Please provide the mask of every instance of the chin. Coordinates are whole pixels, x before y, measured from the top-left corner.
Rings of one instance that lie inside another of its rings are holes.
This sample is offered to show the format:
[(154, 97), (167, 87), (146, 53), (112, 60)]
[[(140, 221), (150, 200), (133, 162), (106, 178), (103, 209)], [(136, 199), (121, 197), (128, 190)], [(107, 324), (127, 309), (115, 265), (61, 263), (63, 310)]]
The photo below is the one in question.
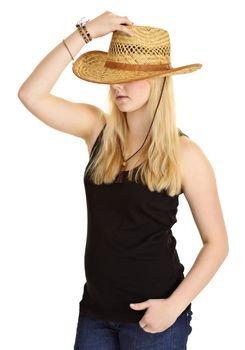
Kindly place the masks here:
[(126, 112), (124, 113), (130, 112), (130, 110), (126, 108), (120, 108), (118, 105), (118, 109), (122, 112)]

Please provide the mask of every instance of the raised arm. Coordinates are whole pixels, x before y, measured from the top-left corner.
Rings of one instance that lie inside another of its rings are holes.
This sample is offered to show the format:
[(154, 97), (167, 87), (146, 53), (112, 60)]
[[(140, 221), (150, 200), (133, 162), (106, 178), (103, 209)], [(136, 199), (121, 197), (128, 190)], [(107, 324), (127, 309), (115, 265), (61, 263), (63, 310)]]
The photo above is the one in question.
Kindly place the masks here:
[[(93, 130), (99, 124), (104, 124), (104, 112), (94, 105), (79, 102), (75, 103), (53, 95), (50, 92), (64, 70), (71, 61), (71, 57), (63, 42), (60, 42), (54, 49), (45, 56), (30, 75), (24, 82), (19, 89), (18, 96), (21, 101), (30, 112), (46, 124), (56, 129), (82, 138), (87, 141), (90, 137)], [(108, 11), (88, 22), (86, 25), (88, 31), (93, 39), (107, 34), (115, 30), (120, 30), (130, 35), (129, 29), (121, 23), (132, 24), (127, 17), (118, 16)], [(64, 39), (73, 57), (75, 57), (86, 43), (77, 29)]]

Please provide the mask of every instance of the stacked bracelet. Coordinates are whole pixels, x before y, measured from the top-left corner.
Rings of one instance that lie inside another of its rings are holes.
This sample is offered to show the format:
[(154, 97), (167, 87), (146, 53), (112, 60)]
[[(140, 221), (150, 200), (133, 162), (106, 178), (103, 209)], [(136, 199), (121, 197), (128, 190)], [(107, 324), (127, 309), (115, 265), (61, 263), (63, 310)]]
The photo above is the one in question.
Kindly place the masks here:
[(87, 43), (90, 41), (92, 41), (92, 38), (89, 32), (87, 31), (86, 24), (89, 20), (88, 20), (85, 22), (83, 22), (84, 16), (76, 25), (77, 28), (79, 32), (82, 36), (86, 44)]
[[(76, 26), (79, 32), (82, 36), (86, 44), (87, 43), (90, 41), (92, 41), (92, 38), (89, 32), (88, 32), (85, 24), (89, 21), (89, 19), (85, 21), (83, 20), (87, 17), (83, 17), (80, 21), (77, 22)], [(74, 61), (74, 57), (73, 57), (71, 52), (68, 47), (64, 39), (63, 38), (63, 43), (68, 51), (73, 61)]]

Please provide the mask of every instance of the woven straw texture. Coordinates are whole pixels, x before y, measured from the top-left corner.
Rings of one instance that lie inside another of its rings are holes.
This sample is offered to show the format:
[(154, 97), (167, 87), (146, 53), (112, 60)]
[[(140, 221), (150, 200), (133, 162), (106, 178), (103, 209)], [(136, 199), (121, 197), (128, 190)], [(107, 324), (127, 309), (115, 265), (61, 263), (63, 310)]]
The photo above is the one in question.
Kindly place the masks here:
[(89, 51), (81, 55), (73, 64), (73, 73), (81, 79), (96, 83), (107, 84), (127, 82), (137, 80), (145, 79), (149, 77), (160, 76), (166, 76), (176, 74), (190, 73), (202, 67), (199, 63), (173, 68), (171, 65), (171, 47), (169, 35), (166, 30), (159, 28), (147, 26), (142, 26), (130, 25), (127, 27), (135, 33), (132, 37), (120, 31), (113, 32), (108, 52), (100, 51)]

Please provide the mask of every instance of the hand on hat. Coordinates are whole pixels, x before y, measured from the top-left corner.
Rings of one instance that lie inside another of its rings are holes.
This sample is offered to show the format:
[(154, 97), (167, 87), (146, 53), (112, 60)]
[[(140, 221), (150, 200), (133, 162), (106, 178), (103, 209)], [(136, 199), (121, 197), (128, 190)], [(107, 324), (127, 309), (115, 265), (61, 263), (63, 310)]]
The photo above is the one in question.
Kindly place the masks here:
[(121, 31), (131, 36), (133, 33), (128, 27), (127, 29), (127, 25), (131, 25), (134, 23), (133, 22), (129, 20), (127, 16), (119, 16), (109, 11), (107, 11), (86, 23), (86, 26), (88, 31), (92, 37), (92, 38), (96, 38), (101, 37), (111, 32), (116, 31)]

